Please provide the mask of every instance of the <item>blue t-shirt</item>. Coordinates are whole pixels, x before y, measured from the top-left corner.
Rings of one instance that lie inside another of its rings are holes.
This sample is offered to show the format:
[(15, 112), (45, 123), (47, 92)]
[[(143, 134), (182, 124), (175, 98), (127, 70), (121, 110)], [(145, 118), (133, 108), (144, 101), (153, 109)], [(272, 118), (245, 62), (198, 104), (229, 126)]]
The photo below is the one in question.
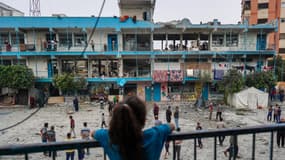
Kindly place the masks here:
[[(144, 138), (143, 146), (147, 159), (148, 160), (159, 160), (161, 152), (162, 149), (165, 141), (166, 141), (167, 137), (171, 132), (170, 126), (168, 124), (165, 124), (157, 126), (144, 130), (143, 133), (143, 140)], [(110, 143), (108, 130), (104, 129), (99, 129), (101, 130), (97, 130), (93, 136), (97, 141), (99, 141), (103, 148), (106, 153), (111, 160), (121, 160), (121, 158), (119, 153), (118, 146), (114, 145), (111, 147)]]

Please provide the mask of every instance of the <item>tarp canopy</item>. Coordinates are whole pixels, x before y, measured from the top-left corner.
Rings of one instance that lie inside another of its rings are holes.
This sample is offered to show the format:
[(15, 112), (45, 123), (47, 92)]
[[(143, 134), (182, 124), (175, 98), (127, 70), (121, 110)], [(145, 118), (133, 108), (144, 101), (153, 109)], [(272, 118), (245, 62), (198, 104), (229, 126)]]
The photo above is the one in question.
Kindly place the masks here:
[(245, 89), (237, 93), (233, 94), (233, 96), (229, 96), (228, 101), (228, 103), (237, 108), (256, 109), (258, 108), (256, 107), (263, 107), (263, 108), (268, 106), (268, 93), (264, 92), (253, 87), (252, 87)]

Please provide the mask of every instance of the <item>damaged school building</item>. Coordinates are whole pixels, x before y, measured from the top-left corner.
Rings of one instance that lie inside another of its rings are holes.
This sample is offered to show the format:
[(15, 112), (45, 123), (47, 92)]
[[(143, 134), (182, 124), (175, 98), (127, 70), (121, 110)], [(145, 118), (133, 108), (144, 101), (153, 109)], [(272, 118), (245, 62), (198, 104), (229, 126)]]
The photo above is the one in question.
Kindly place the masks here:
[[(58, 74), (73, 73), (77, 76), (86, 78), (88, 85), (82, 94), (92, 98), (102, 94), (112, 97), (117, 95), (121, 98), (126, 95), (135, 94), (147, 101), (167, 101), (170, 97), (175, 100), (191, 101), (196, 99), (200, 96), (207, 99), (210, 93), (216, 92), (216, 81), (221, 80), (228, 70), (234, 68), (238, 69), (244, 76), (253, 72), (272, 69), (272, 66), (267, 66), (267, 58), (272, 57), (276, 54), (272, 44), (267, 43), (269, 34), (278, 31), (278, 24), (274, 21), (263, 24), (250, 25), (246, 20), (242, 23), (232, 24), (223, 24), (216, 19), (206, 23), (192, 24), (190, 20), (186, 18), (181, 20), (157, 23), (152, 21), (155, 5), (155, 0), (119, 0), (120, 17), (101, 17), (97, 26), (95, 34), (91, 35), (94, 24), (98, 17), (69, 17), (62, 15), (46, 17), (4, 16), (0, 17), (0, 29), (1, 65), (25, 65), (32, 69), (36, 78), (35, 87), (41, 90), (45, 90), (50, 97), (59, 95), (58, 91), (53, 84), (53, 77)], [(28, 104), (30, 90), (22, 90), (17, 92), (20, 103)], [(200, 80), (203, 75), (210, 75), (211, 83), (203, 86)], [(86, 52), (82, 51), (87, 44)]]

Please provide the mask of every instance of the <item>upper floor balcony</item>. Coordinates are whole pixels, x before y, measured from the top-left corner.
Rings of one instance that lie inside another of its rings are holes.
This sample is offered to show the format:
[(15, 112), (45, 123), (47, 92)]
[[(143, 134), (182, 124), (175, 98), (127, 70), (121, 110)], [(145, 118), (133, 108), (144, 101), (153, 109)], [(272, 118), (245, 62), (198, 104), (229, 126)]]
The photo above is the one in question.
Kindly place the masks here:
[(155, 24), (150, 22), (142, 21), (133, 21), (131, 17), (122, 22), (118, 17), (103, 17), (100, 19), (94, 35), (92, 33), (93, 26), (97, 18), (93, 17), (62, 17), (0, 17), (1, 22), (0, 27), (0, 48), (3, 55), (18, 51), (18, 55), (33, 54), (54, 55), (76, 55), (84, 50), (89, 54), (115, 54), (119, 52), (123, 54), (143, 54), (154, 51), (166, 52), (175, 54), (175, 52), (194, 53), (204, 53), (204, 51), (218, 52), (237, 51), (266, 51), (274, 49), (274, 44), (270, 44), (266, 43), (268, 34), (273, 32), (277, 29), (275, 24), (266, 24), (251, 26), (244, 24), (221, 25), (217, 20), (208, 23), (192, 24), (188, 21), (184, 19), (181, 21)]

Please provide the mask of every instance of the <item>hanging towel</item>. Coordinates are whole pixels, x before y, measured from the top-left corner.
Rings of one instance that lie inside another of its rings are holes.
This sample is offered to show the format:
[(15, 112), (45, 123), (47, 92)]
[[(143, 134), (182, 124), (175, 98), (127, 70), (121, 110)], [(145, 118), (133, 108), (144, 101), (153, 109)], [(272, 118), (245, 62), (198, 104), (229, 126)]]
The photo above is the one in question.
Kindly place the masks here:
[(214, 70), (214, 80), (222, 80), (223, 76), (224, 76), (224, 70)]

